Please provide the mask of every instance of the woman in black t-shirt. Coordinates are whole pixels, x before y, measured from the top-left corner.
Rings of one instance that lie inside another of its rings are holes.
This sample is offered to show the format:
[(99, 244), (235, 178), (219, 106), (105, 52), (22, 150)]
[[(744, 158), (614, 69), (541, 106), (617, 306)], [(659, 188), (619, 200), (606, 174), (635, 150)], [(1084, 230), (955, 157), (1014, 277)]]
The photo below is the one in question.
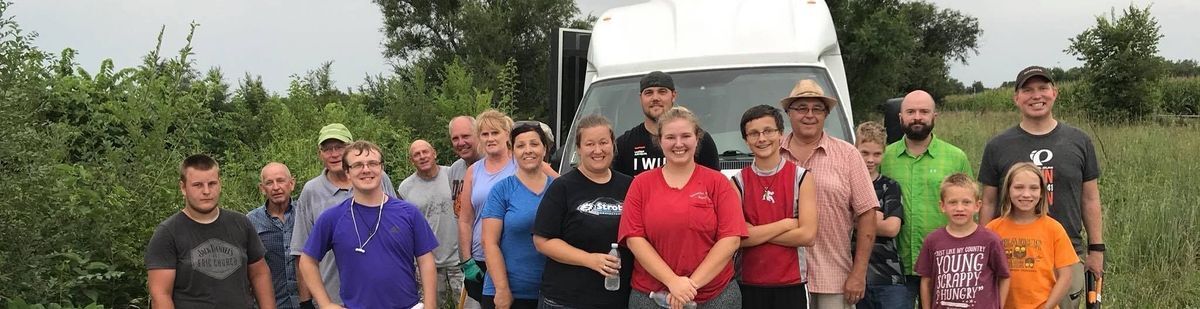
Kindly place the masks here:
[[(550, 185), (539, 207), (533, 229), (533, 239), (537, 250), (548, 257), (543, 274), (539, 301), (550, 308), (626, 308), (630, 291), (629, 283), (634, 258), (627, 248), (619, 248), (621, 259), (610, 256), (611, 244), (616, 243), (623, 200), (633, 178), (611, 170), (614, 153), (614, 135), (609, 121), (599, 114), (581, 118), (577, 125), (575, 142), (580, 162), (577, 169), (562, 176)], [(604, 277), (618, 274), (621, 282), (619, 290), (611, 291), (604, 288)]]

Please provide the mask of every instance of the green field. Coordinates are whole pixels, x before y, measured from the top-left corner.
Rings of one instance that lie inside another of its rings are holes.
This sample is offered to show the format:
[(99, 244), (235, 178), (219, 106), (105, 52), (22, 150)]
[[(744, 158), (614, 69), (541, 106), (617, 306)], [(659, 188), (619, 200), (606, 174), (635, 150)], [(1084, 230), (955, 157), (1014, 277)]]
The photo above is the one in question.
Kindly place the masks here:
[[(1200, 168), (1200, 125), (1106, 125), (1068, 116), (1059, 120), (1079, 127), (1091, 135), (1096, 145), (1102, 171), (1100, 186), (1105, 221), (1104, 236), (1108, 251), (1106, 255), (1105, 305), (1109, 308), (1182, 308), (1200, 305), (1200, 237), (1194, 236), (1200, 217)], [(1014, 112), (944, 112), (938, 118), (935, 133), (941, 138), (961, 148), (971, 159), (977, 171), (983, 147), (989, 137), (1019, 122), (1019, 116)]]

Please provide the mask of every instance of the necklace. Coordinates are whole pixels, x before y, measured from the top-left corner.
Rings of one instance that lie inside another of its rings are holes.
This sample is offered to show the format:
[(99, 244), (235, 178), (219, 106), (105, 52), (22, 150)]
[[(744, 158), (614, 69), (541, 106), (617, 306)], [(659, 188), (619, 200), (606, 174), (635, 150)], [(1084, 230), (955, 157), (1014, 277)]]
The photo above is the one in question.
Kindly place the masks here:
[(354, 205), (355, 203), (352, 197), (350, 206), (351, 214), (352, 218), (351, 219), (354, 226), (354, 230), (358, 241), (358, 246), (353, 250), (361, 254), (365, 254), (366, 252), (364, 248), (378, 231), (380, 223), (382, 218), (382, 214), (383, 208), (387, 201), (389, 197), (385, 194), (384, 202), (380, 204), (379, 215), (378, 215), (374, 230), (369, 233), (368, 237), (364, 243), (362, 240), (359, 232), (357, 229), (357, 222), (355, 218), (354, 209)]
[[(780, 160), (780, 164), (772, 171), (761, 171), (756, 167), (752, 167), (753, 172), (758, 176), (758, 182), (763, 190), (762, 200), (774, 204), (775, 200), (774, 196), (775, 192), (771, 189), (775, 184), (778, 179), (783, 166), (783, 160)], [(769, 181), (765, 181), (764, 179), (769, 179)]]

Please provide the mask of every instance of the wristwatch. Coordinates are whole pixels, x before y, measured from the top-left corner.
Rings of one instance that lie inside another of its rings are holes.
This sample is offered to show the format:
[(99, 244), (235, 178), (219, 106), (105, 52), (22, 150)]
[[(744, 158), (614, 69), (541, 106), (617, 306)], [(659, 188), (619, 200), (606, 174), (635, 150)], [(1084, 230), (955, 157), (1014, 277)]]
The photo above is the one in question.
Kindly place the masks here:
[(1103, 244), (1089, 244), (1087, 248), (1089, 252), (1105, 252), (1105, 245)]

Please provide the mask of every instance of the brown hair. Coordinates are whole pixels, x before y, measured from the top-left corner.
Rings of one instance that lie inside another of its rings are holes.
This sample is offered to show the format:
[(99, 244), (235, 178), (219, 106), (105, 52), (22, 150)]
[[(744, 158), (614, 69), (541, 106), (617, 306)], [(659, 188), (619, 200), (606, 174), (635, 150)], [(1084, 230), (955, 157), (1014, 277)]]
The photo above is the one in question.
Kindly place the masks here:
[(350, 164), (346, 159), (352, 151), (356, 152), (355, 155), (359, 155), (373, 151), (380, 154), (380, 164), (384, 163), (383, 155), (380, 147), (372, 142), (365, 140), (359, 140), (350, 144), (343, 150), (342, 157), (342, 166), (344, 171), (349, 172), (350, 168)]
[(971, 189), (976, 200), (979, 200), (979, 187), (977, 182), (970, 177), (963, 173), (955, 173), (945, 177), (940, 186), (939, 191), (940, 199), (945, 200), (945, 190), (950, 187), (955, 187)]
[(1039, 216), (1047, 215), (1049, 205), (1047, 188), (1045, 178), (1040, 168), (1030, 162), (1021, 162), (1013, 165), (1008, 171), (1002, 182), (1002, 188), (1000, 188), (1000, 199), (1001, 215), (1007, 217), (1011, 213), (1012, 205), (1010, 194), (1010, 186), (1017, 173), (1024, 172), (1030, 172), (1037, 176), (1039, 184), (1040, 197), (1038, 203), (1034, 209), (1034, 213)]
[(201, 171), (207, 171), (215, 168), (219, 169), (219, 165), (216, 160), (215, 160), (209, 156), (202, 154), (195, 154), (184, 159), (181, 163), (179, 168), (180, 178), (180, 182), (186, 182), (186, 170), (189, 168)]
[(580, 147), (581, 141), (581, 130), (602, 126), (606, 128), (610, 134), (610, 139), (612, 140), (615, 150), (615, 137), (611, 123), (607, 118), (599, 114), (591, 114), (581, 118), (577, 122), (574, 142), (576, 147)]
[(884, 127), (877, 122), (873, 121), (867, 121), (857, 126), (856, 131), (856, 145), (866, 142), (873, 142), (885, 147), (887, 146), (886, 139), (886, 131)]

